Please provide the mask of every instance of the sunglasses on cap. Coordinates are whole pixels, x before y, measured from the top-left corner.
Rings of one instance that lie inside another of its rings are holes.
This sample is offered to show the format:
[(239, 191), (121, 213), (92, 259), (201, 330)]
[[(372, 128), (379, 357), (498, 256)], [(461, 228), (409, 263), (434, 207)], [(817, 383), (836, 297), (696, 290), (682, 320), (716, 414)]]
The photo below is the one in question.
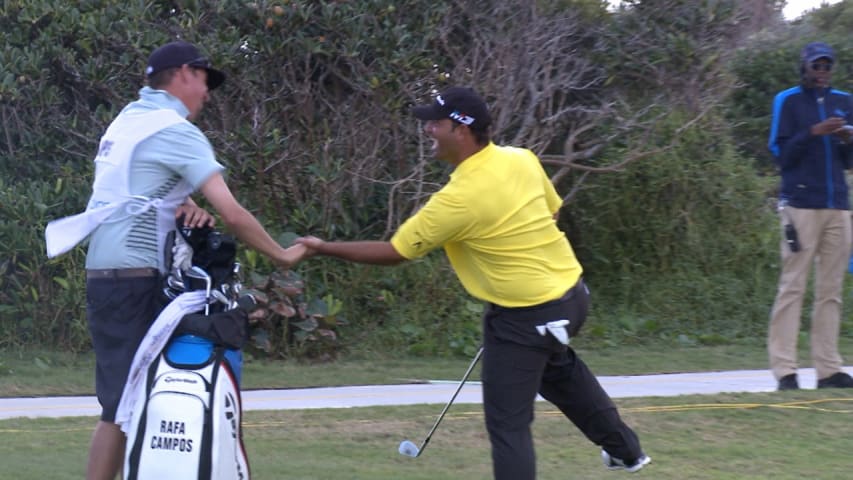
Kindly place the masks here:
[(828, 72), (832, 70), (833, 66), (833, 64), (831, 63), (819, 62), (815, 62), (811, 64), (811, 69), (814, 71), (824, 71)]
[(200, 57), (184, 63), (187, 65), (194, 68), (211, 68), (211, 62), (205, 57)]

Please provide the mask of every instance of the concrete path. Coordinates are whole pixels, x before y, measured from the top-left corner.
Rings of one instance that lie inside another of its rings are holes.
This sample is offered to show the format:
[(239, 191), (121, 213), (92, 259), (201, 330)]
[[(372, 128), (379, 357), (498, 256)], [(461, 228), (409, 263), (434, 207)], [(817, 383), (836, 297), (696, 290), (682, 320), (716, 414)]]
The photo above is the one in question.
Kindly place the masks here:
[[(326, 408), (345, 408), (390, 405), (435, 404), (446, 404), (458, 386), (458, 380), (452, 381), (438, 381), (422, 384), (328, 387), (300, 389), (266, 390), (243, 391), (243, 407), (245, 411)], [(630, 376), (603, 376), (598, 379), (607, 392), (614, 398), (661, 396), (665, 397), (692, 394), (714, 394), (728, 392), (768, 392), (776, 390), (776, 383), (768, 370), (744, 370), (740, 371), (708, 372)], [(98, 416), (101, 412), (95, 397), (87, 396), (75, 397), (0, 398), (0, 419), (28, 417)], [(481, 390), (479, 382), (467, 382), (456, 399), (454, 403), (481, 403)], [(814, 388), (816, 383), (814, 369), (800, 369), (798, 373), (801, 388)], [(845, 367), (848, 373), (853, 374), (853, 367)]]

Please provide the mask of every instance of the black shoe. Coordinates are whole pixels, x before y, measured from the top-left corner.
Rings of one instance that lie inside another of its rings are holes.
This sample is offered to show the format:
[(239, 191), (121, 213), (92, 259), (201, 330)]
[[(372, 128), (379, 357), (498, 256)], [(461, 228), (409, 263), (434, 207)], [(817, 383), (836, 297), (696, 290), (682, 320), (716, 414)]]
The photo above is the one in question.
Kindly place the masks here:
[(853, 388), (853, 377), (844, 372), (838, 372), (826, 378), (818, 380), (817, 384), (817, 388)]
[(778, 391), (789, 390), (795, 390), (799, 389), (797, 374), (787, 374), (778, 380)]

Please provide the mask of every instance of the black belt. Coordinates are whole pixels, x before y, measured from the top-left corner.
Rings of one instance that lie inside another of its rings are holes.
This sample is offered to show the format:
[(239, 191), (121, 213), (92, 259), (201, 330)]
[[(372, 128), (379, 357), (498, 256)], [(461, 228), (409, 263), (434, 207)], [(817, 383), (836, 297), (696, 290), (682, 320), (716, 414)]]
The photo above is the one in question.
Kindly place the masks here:
[(584, 288), (583, 278), (580, 278), (573, 287), (568, 290), (560, 297), (554, 300), (548, 301), (534, 305), (522, 307), (506, 307), (491, 303), (489, 304), (492, 309), (506, 311), (520, 311), (536, 309), (546, 307), (566, 301), (572, 298), (579, 287)]
[(131, 278), (150, 278), (159, 276), (159, 270), (155, 268), (125, 268), (123, 269), (86, 269), (87, 279), (108, 279)]

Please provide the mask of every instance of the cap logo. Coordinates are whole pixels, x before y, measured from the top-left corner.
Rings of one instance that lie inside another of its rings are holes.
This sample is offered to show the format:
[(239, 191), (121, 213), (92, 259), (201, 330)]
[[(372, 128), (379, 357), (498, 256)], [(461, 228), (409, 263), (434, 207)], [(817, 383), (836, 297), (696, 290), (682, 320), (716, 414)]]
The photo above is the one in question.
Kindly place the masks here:
[(465, 125), (471, 125), (475, 120), (474, 118), (458, 111), (455, 110), (448, 116), (452, 119)]
[(441, 95), (437, 95), (436, 98), (437, 103), (442, 106), (446, 105), (445, 104), (445, 102)]

